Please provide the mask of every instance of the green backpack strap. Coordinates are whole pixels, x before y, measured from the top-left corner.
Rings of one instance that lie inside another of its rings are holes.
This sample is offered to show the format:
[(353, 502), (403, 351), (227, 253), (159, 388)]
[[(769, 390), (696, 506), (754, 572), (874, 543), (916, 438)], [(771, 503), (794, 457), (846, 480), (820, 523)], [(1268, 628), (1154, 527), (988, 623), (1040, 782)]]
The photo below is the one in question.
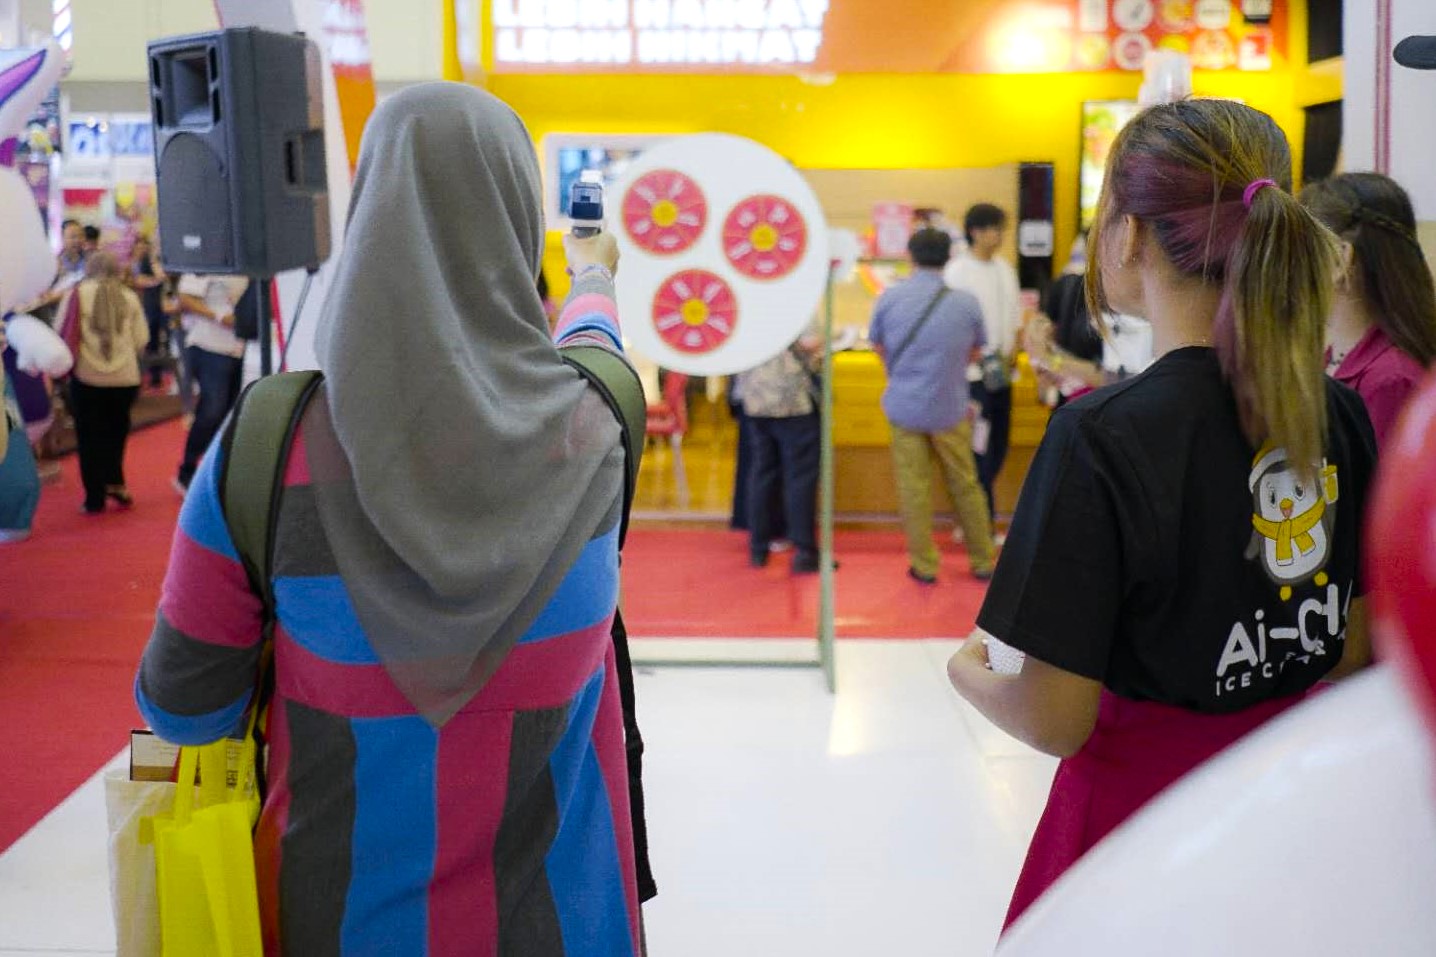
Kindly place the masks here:
[(220, 489), (222, 513), (253, 590), (263, 603), (266, 643), (272, 635), (275, 613), (272, 579), (273, 539), (278, 517), (278, 507), (292, 439), (309, 400), (322, 383), (322, 374), (316, 371), (280, 373), (256, 381), (247, 388), (236, 405), (231, 428), (227, 431), (224, 464)]
[(621, 550), (625, 541), (643, 452), (647, 426), (647, 404), (638, 374), (623, 356), (601, 346), (576, 345), (559, 349), (564, 361), (581, 374), (602, 396), (621, 425), (626, 468), (619, 546)]

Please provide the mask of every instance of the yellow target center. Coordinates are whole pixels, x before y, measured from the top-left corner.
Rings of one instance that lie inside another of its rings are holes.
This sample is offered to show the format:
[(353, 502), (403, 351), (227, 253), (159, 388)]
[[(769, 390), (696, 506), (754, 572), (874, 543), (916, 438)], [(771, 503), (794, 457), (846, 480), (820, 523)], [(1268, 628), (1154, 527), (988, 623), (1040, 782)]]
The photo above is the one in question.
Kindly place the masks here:
[(651, 214), (652, 221), (658, 226), (662, 228), (670, 227), (676, 223), (679, 215), (679, 208), (673, 201), (664, 199), (654, 204)]
[(681, 317), (685, 324), (691, 326), (701, 326), (708, 320), (710, 313), (709, 307), (702, 299), (694, 298), (684, 302), (680, 310)]
[(750, 242), (757, 251), (766, 253), (774, 249), (778, 242), (779, 237), (777, 231), (771, 226), (765, 223), (755, 227), (750, 234)]

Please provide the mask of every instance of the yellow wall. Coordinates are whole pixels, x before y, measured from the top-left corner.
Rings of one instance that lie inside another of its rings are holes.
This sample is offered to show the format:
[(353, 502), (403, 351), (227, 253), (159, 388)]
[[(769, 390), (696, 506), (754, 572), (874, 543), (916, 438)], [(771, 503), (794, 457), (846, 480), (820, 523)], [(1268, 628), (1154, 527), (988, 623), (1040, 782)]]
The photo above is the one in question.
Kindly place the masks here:
[[(553, 132), (647, 133), (726, 132), (746, 136), (767, 145), (802, 168), (925, 168), (990, 166), (1019, 161), (1054, 161), (1059, 255), (1076, 232), (1080, 112), (1083, 100), (1135, 98), (1140, 81), (1137, 76), (1114, 74), (1004, 75), (844, 75), (829, 86), (813, 86), (791, 77), (639, 76), (489, 76), (488, 89), (517, 109), (536, 138)], [(1197, 77), (1198, 93), (1236, 97), (1272, 114), (1288, 132), (1295, 132), (1300, 113), (1295, 106), (1290, 72), (1269, 74), (1210, 74)]]
[[(1024, 161), (1054, 161), (1059, 265), (1076, 230), (1081, 103), (1085, 100), (1136, 98), (1139, 75), (1104, 73), (1028, 75), (841, 75), (828, 86), (811, 85), (795, 77), (727, 76), (489, 75), (487, 88), (517, 109), (537, 139), (549, 133), (678, 133), (714, 131), (744, 135), (768, 146), (803, 168), (908, 168), (977, 167)], [(1238, 98), (1271, 114), (1290, 136), (1299, 170), (1303, 106), (1340, 96), (1340, 74), (1305, 69), (1306, 0), (1293, 0), (1290, 58), (1300, 69), (1281, 68), (1268, 74), (1198, 73), (1195, 82), (1197, 94)]]

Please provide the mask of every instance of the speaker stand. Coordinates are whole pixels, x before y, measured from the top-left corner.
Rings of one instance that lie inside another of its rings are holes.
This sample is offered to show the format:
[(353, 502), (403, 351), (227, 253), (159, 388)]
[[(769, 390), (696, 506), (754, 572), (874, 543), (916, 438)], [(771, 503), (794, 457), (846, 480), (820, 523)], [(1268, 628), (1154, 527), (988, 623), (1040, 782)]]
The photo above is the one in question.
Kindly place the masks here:
[(251, 278), (251, 282), (259, 282), (261, 287), (257, 296), (260, 354), (260, 370), (262, 378), (273, 374), (272, 337), (272, 278)]

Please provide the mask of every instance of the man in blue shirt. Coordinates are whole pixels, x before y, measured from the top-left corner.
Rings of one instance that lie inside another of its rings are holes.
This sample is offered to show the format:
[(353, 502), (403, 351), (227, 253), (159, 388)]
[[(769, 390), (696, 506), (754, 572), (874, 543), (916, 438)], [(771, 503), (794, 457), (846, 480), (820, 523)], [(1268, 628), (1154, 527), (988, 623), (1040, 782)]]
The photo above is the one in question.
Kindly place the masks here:
[(942, 274), (951, 254), (951, 238), (944, 232), (925, 228), (913, 234), (908, 247), (915, 266), (912, 277), (884, 292), (875, 307), (868, 338), (883, 359), (889, 381), (881, 402), (892, 429), (892, 447), (900, 506), (910, 558), (909, 576), (924, 584), (934, 584), (941, 559), (932, 536), (931, 492), (931, 460), (936, 458), (968, 549), (973, 575), (982, 581), (991, 577), (994, 561), (991, 520), (972, 451), (972, 426), (966, 370), (975, 352), (987, 344), (980, 304), (971, 293), (946, 288)]

